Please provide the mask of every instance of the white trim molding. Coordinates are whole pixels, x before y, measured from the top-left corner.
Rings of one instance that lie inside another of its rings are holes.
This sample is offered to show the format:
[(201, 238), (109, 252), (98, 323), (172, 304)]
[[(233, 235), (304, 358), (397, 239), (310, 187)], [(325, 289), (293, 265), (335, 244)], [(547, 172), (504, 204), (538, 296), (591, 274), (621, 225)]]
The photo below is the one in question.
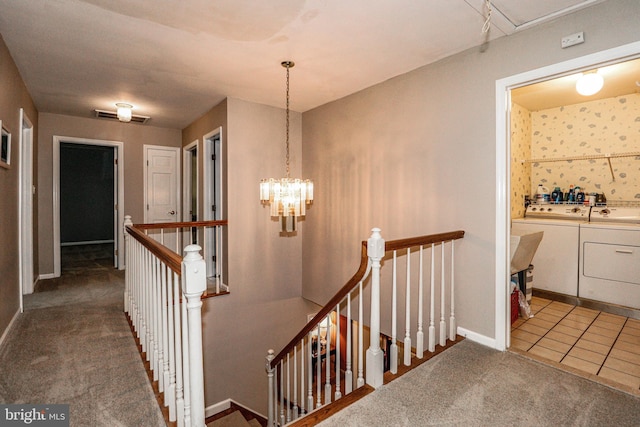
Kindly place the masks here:
[(19, 309), (14, 315), (4, 331), (0, 337), (0, 349), (1, 349), (4, 343), (4, 342), (8, 336), (21, 312)]
[[(60, 277), (61, 273), (60, 248), (60, 144), (63, 142), (79, 144), (105, 146), (114, 147), (117, 151), (117, 160), (118, 164), (117, 173), (117, 220), (116, 235), (118, 255), (117, 259), (118, 263), (118, 269), (124, 269), (124, 214), (125, 210), (124, 199), (125, 186), (124, 173), (124, 145), (122, 141), (104, 140), (53, 135), (53, 241), (54, 271), (52, 277)], [(44, 275), (39, 275), (42, 279), (49, 274)]]
[(509, 297), (507, 290), (510, 276), (509, 264), (510, 244), (510, 158), (510, 93), (512, 89), (555, 78), (640, 57), (640, 41), (628, 44), (562, 62), (501, 79), (496, 81), (496, 202), (495, 210), (496, 214), (496, 230), (495, 239), (496, 247), (495, 270), (495, 302), (496, 306), (495, 319), (495, 349), (504, 350), (510, 346)]

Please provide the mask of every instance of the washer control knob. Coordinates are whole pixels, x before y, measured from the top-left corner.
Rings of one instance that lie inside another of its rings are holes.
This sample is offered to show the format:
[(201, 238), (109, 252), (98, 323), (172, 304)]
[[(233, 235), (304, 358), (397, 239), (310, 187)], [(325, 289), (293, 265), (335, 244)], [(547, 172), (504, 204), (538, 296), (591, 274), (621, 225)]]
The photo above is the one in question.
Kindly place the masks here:
[(600, 214), (603, 215), (608, 215), (610, 212), (610, 210), (609, 210), (605, 208), (605, 209), (600, 210)]

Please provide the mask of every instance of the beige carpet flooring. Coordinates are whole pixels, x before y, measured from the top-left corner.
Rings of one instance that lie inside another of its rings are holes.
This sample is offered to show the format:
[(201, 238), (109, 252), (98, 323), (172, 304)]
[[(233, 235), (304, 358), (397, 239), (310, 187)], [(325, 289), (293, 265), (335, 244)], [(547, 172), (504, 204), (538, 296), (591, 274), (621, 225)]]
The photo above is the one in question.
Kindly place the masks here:
[(85, 264), (79, 258), (64, 270), (61, 278), (43, 281), (38, 284), (36, 293), (24, 297), (25, 311), (17, 320), (0, 351), (0, 403), (70, 404), (70, 426), (137, 426), (165, 426), (164, 421), (145, 372), (123, 310), (124, 272), (115, 270), (111, 261), (87, 258)]
[(496, 351), (478, 344), (465, 340), (394, 381), (383, 386), (337, 414), (317, 425), (322, 427), (413, 426), (590, 426), (640, 426), (640, 398), (553, 368), (516, 354)]

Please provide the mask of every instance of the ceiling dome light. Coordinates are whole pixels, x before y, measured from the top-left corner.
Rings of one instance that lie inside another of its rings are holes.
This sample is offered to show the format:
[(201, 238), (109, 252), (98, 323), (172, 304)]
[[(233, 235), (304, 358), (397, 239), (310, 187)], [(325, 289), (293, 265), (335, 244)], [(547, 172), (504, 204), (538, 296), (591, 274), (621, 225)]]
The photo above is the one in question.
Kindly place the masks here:
[(603, 86), (604, 80), (602, 76), (596, 72), (584, 74), (580, 77), (576, 83), (576, 89), (579, 94), (585, 96), (590, 96), (595, 94), (601, 90)]
[(118, 119), (122, 122), (130, 122), (132, 117), (132, 110), (133, 106), (131, 104), (121, 103), (116, 103), (117, 111), (117, 115)]

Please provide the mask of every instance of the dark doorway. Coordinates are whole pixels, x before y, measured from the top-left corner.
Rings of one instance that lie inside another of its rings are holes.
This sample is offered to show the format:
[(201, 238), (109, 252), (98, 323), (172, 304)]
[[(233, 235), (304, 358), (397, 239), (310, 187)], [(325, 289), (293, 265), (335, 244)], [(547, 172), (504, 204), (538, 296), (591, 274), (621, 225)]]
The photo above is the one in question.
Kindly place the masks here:
[(114, 266), (114, 219), (115, 195), (114, 172), (115, 148), (107, 146), (89, 145), (62, 142), (60, 146), (60, 231), (61, 253), (61, 270), (87, 267), (92, 263)]

